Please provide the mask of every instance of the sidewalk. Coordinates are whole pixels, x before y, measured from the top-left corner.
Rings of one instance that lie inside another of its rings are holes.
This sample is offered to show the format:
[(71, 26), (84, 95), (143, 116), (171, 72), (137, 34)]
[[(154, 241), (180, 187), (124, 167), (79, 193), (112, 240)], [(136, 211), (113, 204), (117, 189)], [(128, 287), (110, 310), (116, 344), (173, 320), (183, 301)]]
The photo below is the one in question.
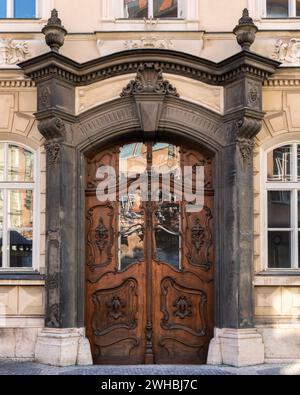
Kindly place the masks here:
[(300, 364), (278, 365), (263, 365), (251, 367), (239, 368), (235, 368), (224, 366), (212, 366), (204, 365), (200, 366), (168, 365), (152, 365), (130, 366), (101, 366), (79, 367), (79, 366), (63, 368), (59, 368), (27, 362), (22, 362), (0, 361), (0, 375), (111, 375), (184, 375), (272, 375), (300, 375)]

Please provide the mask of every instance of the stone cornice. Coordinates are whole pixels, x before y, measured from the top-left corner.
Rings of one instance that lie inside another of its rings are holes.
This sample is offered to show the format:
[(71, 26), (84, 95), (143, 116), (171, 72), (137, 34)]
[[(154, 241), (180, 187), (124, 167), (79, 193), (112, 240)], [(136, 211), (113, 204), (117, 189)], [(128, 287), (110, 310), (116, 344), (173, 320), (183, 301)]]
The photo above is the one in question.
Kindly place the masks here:
[(35, 87), (35, 83), (33, 80), (27, 79), (1, 79), (0, 77), (0, 89), (3, 88), (10, 88), (8, 89), (15, 88), (30, 88)]
[(116, 76), (131, 73), (136, 73), (141, 63), (148, 62), (155, 60), (165, 73), (180, 75), (212, 85), (226, 85), (246, 75), (256, 78), (262, 81), (266, 79), (273, 74), (280, 64), (279, 62), (248, 51), (242, 51), (229, 58), (217, 63), (180, 52), (170, 50), (152, 49), (137, 49), (120, 52), (84, 63), (80, 64), (60, 54), (49, 52), (19, 64), (27, 76), (38, 83), (53, 77), (63, 80), (73, 85), (80, 86), (87, 85)]
[(300, 67), (282, 67), (276, 71), (276, 73), (272, 75), (269, 79), (264, 81), (264, 86), (269, 87), (283, 87), (281, 88), (290, 87), (299, 87), (300, 85)]

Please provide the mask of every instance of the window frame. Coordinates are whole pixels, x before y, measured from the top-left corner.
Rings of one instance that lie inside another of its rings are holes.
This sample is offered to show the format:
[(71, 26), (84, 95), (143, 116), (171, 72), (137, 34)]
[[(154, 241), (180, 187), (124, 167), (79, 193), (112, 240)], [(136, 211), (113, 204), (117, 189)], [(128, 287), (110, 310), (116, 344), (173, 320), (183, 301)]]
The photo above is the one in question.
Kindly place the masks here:
[[(40, 221), (39, 216), (40, 198), (38, 178), (39, 170), (39, 160), (37, 151), (31, 147), (17, 141), (7, 140), (0, 140), (0, 144), (4, 144), (4, 173), (7, 174), (8, 158), (8, 146), (11, 145), (17, 146), (25, 149), (33, 154), (33, 164), (34, 168), (33, 173), (33, 181), (28, 182), (4, 181), (0, 181), (0, 189), (4, 190), (3, 213), (3, 238), (2, 267), (0, 267), (0, 274), (11, 273), (28, 273), (37, 272), (39, 268), (38, 262), (39, 252), (39, 233)], [(32, 267), (12, 267), (8, 266), (9, 261), (8, 261), (7, 257), (9, 253), (9, 247), (7, 243), (8, 226), (7, 225), (8, 216), (7, 203), (8, 191), (15, 189), (27, 189), (33, 191), (33, 208), (32, 243)]]
[(269, 0), (263, 0), (263, 13), (262, 17), (269, 20), (288, 19), (292, 19), (292, 18), (296, 19), (300, 18), (300, 16), (297, 16), (296, 13), (296, 0), (288, 0), (289, 4), (288, 5), (288, 14), (290, 14), (286, 17), (271, 17), (267, 15), (267, 1)]
[[(298, 163), (297, 159), (298, 151), (298, 145), (300, 148), (300, 142), (297, 138), (292, 140), (282, 140), (264, 150), (263, 152), (261, 166), (262, 164), (262, 227), (263, 235), (261, 238), (261, 255), (264, 263), (263, 268), (265, 271), (272, 272), (300, 272), (299, 251), (299, 246), (298, 242), (300, 229), (298, 226), (298, 192), (300, 192), (300, 180), (298, 180)], [(286, 228), (281, 228), (280, 231), (291, 231), (291, 268), (270, 268), (268, 265), (268, 237), (269, 231), (275, 231), (280, 229), (269, 228), (268, 223), (268, 191), (291, 191), (291, 204), (290, 213), (291, 225), (290, 229)], [(291, 168), (292, 178), (290, 181), (268, 181), (268, 162), (267, 160), (268, 154), (278, 148), (290, 145), (292, 146), (292, 170)]]
[(18, 18), (14, 16), (14, 0), (6, 0), (6, 17), (4, 18), (0, 18), (0, 19), (5, 20), (5, 19), (24, 20), (34, 20), (39, 18), (40, 10), (40, 2), (43, 0), (35, 0), (35, 15), (34, 17), (26, 18), (27, 17), (22, 18)]

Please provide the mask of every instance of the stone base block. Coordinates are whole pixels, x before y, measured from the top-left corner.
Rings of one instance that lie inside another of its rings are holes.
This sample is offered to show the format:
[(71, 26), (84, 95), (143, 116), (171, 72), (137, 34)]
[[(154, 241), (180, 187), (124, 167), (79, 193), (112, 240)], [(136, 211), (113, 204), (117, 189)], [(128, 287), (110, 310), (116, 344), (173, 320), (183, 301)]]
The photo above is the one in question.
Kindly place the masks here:
[[(82, 335), (82, 329), (51, 329), (46, 328), (38, 335), (35, 351), (35, 360), (40, 363), (55, 366), (62, 367), (76, 365), (77, 361), (86, 362), (82, 364), (87, 364), (86, 361), (91, 361), (91, 354), (90, 349), (85, 341), (83, 349), (82, 344), (82, 340), (85, 339)], [(86, 357), (82, 357), (84, 353)]]
[(258, 333), (256, 329), (223, 329), (220, 340), (221, 340), (221, 346), (222, 360), (224, 364), (232, 366), (239, 367), (263, 364), (264, 362), (264, 346), (262, 336)]

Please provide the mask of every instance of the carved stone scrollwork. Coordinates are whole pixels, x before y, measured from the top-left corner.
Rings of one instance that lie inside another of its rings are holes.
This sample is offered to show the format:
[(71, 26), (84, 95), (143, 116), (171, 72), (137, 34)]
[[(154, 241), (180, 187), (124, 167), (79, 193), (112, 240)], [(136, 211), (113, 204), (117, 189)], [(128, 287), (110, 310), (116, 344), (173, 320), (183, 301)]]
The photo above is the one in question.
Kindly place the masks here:
[(179, 97), (179, 95), (175, 87), (168, 81), (164, 79), (163, 74), (163, 70), (159, 65), (155, 63), (150, 62), (142, 64), (138, 69), (137, 74), (135, 80), (130, 81), (128, 85), (124, 88), (121, 94), (121, 97), (131, 96), (136, 94), (149, 93), (154, 93)]
[(238, 138), (250, 139), (254, 137), (260, 131), (262, 124), (262, 120), (258, 118), (253, 118), (245, 116), (237, 121), (236, 122), (236, 130)]
[(48, 160), (48, 164), (49, 166), (53, 166), (57, 164), (59, 158), (60, 152), (60, 144), (58, 143), (46, 143), (44, 146), (46, 151)]
[(187, 296), (179, 296), (173, 303), (173, 307), (175, 307), (173, 314), (176, 317), (178, 317), (183, 320), (184, 319), (187, 317), (192, 317), (192, 304), (191, 299), (186, 297)]
[(58, 117), (54, 117), (54, 118), (47, 119), (39, 122), (38, 128), (40, 132), (46, 140), (50, 141), (53, 140), (61, 140), (64, 138), (65, 126), (64, 122), (59, 118)]
[(241, 154), (244, 160), (248, 161), (252, 156), (254, 146), (254, 142), (250, 139), (240, 138), (236, 140)]
[(52, 166), (56, 165), (58, 161), (60, 156), (61, 142), (64, 138), (65, 128), (65, 124), (59, 117), (55, 117), (50, 119), (44, 120), (39, 123), (38, 128), (40, 132), (47, 141), (44, 146), (47, 154), (48, 165)]

